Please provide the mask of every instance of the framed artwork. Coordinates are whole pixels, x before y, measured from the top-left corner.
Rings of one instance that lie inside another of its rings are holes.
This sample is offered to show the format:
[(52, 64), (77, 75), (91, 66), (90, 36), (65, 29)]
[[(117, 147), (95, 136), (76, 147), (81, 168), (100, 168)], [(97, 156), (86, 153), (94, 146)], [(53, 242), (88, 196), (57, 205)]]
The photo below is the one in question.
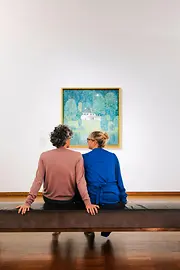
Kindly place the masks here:
[(96, 131), (100, 130), (108, 133), (109, 137), (107, 147), (120, 148), (121, 146), (121, 133), (122, 135), (121, 124), (122, 121), (121, 116), (121, 105), (122, 101), (120, 88), (87, 88), (89, 89), (81, 88), (61, 88), (62, 94), (62, 123), (68, 125), (73, 131), (73, 137), (71, 141), (71, 146), (75, 148), (83, 148), (87, 147), (87, 138), (92, 131)]

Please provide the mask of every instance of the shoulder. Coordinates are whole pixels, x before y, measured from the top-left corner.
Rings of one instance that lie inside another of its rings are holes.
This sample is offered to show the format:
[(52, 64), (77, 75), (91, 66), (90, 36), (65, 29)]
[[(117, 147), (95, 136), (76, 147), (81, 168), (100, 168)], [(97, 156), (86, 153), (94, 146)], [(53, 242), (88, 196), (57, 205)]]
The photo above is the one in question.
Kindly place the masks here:
[(106, 158), (107, 156), (109, 160), (110, 159), (114, 161), (118, 161), (118, 159), (116, 155), (116, 154), (104, 149), (104, 153), (106, 156)]
[(92, 157), (91, 156), (93, 152), (94, 151), (92, 151), (82, 154), (83, 158), (83, 159), (87, 159), (88, 157)]
[(72, 155), (77, 158), (82, 158), (82, 154), (80, 152), (68, 149), (66, 150), (69, 151), (69, 154)]
[(69, 149), (65, 149), (66, 155), (76, 160), (82, 159), (82, 154), (80, 152)]
[[(81, 153), (70, 149), (65, 149), (65, 148), (61, 150), (60, 151), (59, 153), (63, 154), (62, 153), (68, 156), (68, 155), (75, 158), (79, 158), (83, 156), (82, 155)], [(48, 157), (54, 155), (56, 155), (58, 153), (57, 150), (58, 149), (54, 149), (41, 153), (40, 157), (43, 158)]]
[(104, 156), (105, 155), (106, 155), (113, 158), (116, 156), (115, 154), (107, 150), (108, 149), (103, 149)]
[(40, 157), (41, 159), (45, 158), (50, 155), (54, 152), (54, 149), (50, 150), (49, 150), (41, 153)]

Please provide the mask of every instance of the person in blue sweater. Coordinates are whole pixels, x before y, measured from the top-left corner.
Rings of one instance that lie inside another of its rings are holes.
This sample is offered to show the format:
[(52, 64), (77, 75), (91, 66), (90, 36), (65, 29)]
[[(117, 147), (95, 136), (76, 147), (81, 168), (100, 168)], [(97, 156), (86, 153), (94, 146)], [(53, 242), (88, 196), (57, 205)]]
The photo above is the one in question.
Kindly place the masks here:
[[(104, 149), (109, 138), (108, 134), (100, 131), (94, 131), (88, 136), (87, 140), (88, 146), (92, 151), (83, 155), (85, 172), (85, 176), (87, 183), (88, 192), (92, 203), (99, 205), (101, 209), (120, 209), (124, 208), (127, 201), (127, 196), (126, 191), (124, 187), (120, 169), (120, 165), (118, 159), (116, 155)], [(107, 237), (110, 233), (101, 232), (101, 235)]]

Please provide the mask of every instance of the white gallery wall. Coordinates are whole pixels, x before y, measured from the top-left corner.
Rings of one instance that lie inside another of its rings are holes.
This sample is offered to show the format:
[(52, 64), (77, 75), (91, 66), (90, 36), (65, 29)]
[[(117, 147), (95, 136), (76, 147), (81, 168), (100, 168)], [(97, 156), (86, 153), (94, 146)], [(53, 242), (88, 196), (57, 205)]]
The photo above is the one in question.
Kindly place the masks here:
[(40, 153), (50, 149), (49, 134), (60, 121), (61, 104), (60, 99), (60, 87), (121, 87), (123, 91), (123, 126), (122, 149), (114, 150), (120, 161), (124, 182), (128, 191), (180, 191), (180, 54), (180, 0), (174, 0), (47, 0), (0, 0), (0, 192), (13, 191), (28, 191), (34, 178)]

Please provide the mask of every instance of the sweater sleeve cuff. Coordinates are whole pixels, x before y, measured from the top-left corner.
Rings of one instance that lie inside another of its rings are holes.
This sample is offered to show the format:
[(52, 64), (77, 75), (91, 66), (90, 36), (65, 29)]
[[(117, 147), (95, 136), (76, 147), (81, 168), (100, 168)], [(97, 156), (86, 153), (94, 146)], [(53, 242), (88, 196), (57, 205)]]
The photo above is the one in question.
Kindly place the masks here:
[(88, 204), (92, 204), (91, 203), (90, 199), (85, 199), (84, 202), (85, 206), (90, 205)]
[(25, 205), (29, 206), (30, 207), (31, 207), (31, 203), (27, 200), (25, 201)]
[(26, 199), (25, 204), (29, 206), (31, 206), (31, 205), (34, 201), (36, 197), (36, 196), (29, 193), (29, 194)]

